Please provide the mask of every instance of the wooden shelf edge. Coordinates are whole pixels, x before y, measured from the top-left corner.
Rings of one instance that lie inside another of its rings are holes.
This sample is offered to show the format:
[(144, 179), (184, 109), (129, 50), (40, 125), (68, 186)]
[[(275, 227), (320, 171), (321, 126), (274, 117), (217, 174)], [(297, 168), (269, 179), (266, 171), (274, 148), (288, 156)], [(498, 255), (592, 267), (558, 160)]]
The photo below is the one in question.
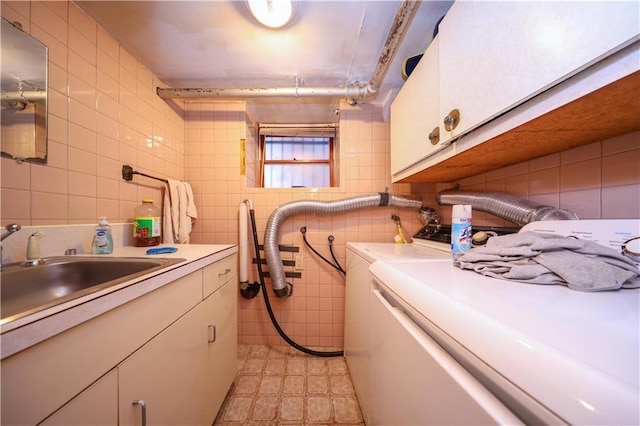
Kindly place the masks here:
[(415, 174), (400, 180), (399, 183), (449, 182), (558, 152), (640, 130), (640, 70), (625, 77), (504, 133)]

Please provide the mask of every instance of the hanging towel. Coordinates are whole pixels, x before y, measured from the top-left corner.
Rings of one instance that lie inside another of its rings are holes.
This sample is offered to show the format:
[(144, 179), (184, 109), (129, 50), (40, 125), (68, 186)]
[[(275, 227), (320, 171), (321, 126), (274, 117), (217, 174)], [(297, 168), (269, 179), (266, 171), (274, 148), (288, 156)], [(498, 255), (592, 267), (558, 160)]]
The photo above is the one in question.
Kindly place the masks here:
[(168, 243), (176, 243), (185, 244), (189, 243), (190, 233), (197, 218), (197, 210), (195, 205), (193, 192), (191, 186), (186, 182), (169, 179), (165, 190), (163, 216), (163, 242)]
[(163, 208), (163, 243), (173, 244), (178, 241), (177, 235), (178, 225), (177, 221), (178, 219), (178, 210), (179, 206), (178, 195), (178, 186), (180, 182), (172, 179), (168, 179), (167, 182), (164, 193)]
[(585, 291), (598, 291), (640, 287), (640, 270), (632, 261), (614, 250), (591, 241), (566, 237), (558, 235), (533, 232), (519, 233), (490, 238), (486, 246), (471, 249), (454, 259), (454, 265), (462, 269), (470, 269), (487, 276), (508, 280), (538, 284), (558, 284), (565, 285), (574, 290)]

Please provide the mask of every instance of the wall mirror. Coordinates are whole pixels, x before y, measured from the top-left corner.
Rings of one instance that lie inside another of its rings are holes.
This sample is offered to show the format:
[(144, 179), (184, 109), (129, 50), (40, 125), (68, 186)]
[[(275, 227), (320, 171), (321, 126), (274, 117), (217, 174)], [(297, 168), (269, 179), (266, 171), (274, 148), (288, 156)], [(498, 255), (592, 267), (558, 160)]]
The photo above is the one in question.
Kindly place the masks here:
[(47, 47), (12, 23), (2, 17), (1, 24), (1, 48), (0, 55), (2, 63), (0, 88), (1, 92), (1, 155), (19, 161), (46, 163), (47, 151), (47, 78), (48, 54)]

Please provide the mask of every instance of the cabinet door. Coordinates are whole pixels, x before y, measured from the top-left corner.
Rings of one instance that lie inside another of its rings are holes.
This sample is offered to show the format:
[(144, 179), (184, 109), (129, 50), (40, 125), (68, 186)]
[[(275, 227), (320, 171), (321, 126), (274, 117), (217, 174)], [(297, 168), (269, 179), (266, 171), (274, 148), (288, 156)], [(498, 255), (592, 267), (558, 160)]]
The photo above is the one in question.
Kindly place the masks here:
[(205, 388), (205, 419), (207, 424), (212, 424), (235, 377), (237, 369), (237, 275), (234, 272), (230, 280), (216, 291), (203, 302), (204, 310), (209, 334), (207, 352), (207, 368)]
[(142, 400), (146, 405), (146, 419), (148, 425), (204, 425), (204, 373), (206, 369), (207, 332), (205, 324), (203, 305), (199, 304), (173, 324), (133, 354), (118, 367), (119, 377), (119, 425), (140, 425), (142, 421), (142, 406), (133, 405), (133, 401)]
[(445, 146), (437, 142), (433, 144), (429, 137), (438, 128), (440, 120), (439, 113), (439, 95), (438, 40), (437, 36), (429, 46), (418, 64), (403, 86), (391, 106), (390, 113), (391, 149), (391, 171), (392, 175), (397, 173), (437, 151)]
[(392, 306), (378, 289), (371, 292), (371, 355), (370, 359), (372, 420), (369, 425), (456, 425), (523, 424), (443, 349), (398, 308)]
[(640, 24), (639, 3), (635, 1), (567, 2), (492, 2), (488, 1), (474, 2), (454, 2), (439, 28), (440, 48), (440, 125), (448, 113), (456, 108), (460, 113), (460, 122), (452, 132), (442, 131), (442, 139), (446, 140), (463, 134), (518, 105), (638, 39)]
[(95, 383), (43, 422), (40, 424), (46, 426), (109, 426), (118, 424), (118, 393), (117, 371), (113, 370)]

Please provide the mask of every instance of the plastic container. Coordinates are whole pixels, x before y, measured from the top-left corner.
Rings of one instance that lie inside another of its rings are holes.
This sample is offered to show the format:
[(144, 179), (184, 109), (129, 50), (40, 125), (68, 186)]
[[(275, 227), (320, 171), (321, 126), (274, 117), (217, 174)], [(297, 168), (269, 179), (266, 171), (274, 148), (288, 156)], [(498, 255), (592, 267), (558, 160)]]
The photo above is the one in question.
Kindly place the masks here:
[(452, 209), (451, 243), (452, 256), (454, 260), (459, 255), (471, 249), (472, 243), (472, 209), (471, 205), (454, 205)]
[(110, 228), (106, 217), (100, 217), (98, 223), (95, 229), (92, 244), (92, 252), (94, 255), (105, 254), (109, 254), (113, 253), (113, 240)]
[(159, 245), (161, 242), (161, 232), (162, 228), (161, 221), (161, 213), (160, 208), (154, 205), (152, 199), (143, 199), (141, 204), (134, 211), (134, 228), (133, 232), (134, 246), (139, 247), (146, 247)]

